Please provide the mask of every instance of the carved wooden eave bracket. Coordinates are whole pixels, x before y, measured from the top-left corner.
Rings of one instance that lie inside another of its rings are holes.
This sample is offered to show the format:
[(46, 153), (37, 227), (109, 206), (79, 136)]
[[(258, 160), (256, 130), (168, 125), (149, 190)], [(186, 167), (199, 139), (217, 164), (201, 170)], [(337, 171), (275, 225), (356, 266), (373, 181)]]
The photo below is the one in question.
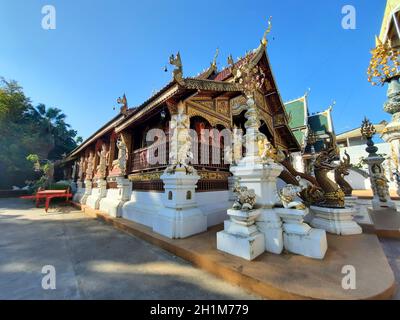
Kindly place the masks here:
[(181, 86), (186, 89), (198, 90), (207, 91), (220, 91), (237, 92), (241, 92), (241, 88), (235, 83), (225, 82), (221, 81), (217, 81), (205, 79), (189, 78), (183, 78), (179, 84)]

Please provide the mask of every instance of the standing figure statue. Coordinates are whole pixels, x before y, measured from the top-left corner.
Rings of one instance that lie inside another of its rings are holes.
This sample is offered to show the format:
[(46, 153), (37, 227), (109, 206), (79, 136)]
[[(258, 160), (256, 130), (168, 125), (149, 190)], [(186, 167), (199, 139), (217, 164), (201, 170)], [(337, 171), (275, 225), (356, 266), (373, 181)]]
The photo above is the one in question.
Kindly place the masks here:
[(93, 179), (94, 161), (94, 157), (93, 152), (90, 152), (89, 156), (87, 160), (86, 169), (86, 176), (85, 180), (91, 180)]
[(97, 167), (97, 173), (100, 179), (104, 179), (106, 176), (107, 164), (107, 160), (109, 153), (105, 144), (102, 144), (101, 151), (98, 151), (97, 153), (99, 157), (99, 164)]
[(381, 165), (375, 164), (372, 167), (372, 174), (371, 179), (373, 183), (371, 184), (372, 188), (376, 193), (378, 196), (380, 201), (383, 202), (387, 202), (390, 198), (388, 185), (388, 181), (384, 175)]
[(187, 165), (191, 158), (193, 158), (193, 154), (190, 152), (191, 148), (191, 139), (189, 130), (190, 126), (190, 122), (189, 118), (185, 113), (185, 105), (181, 101), (178, 105), (178, 114), (173, 116), (170, 122), (170, 129), (172, 132), (172, 136), (170, 142), (170, 157), (172, 161), (173, 165), (179, 164), (182, 165)]
[(81, 156), (78, 168), (78, 180), (81, 181), (82, 181), (84, 172), (85, 160), (85, 159), (86, 158), (82, 157)]
[(126, 173), (126, 165), (128, 158), (128, 151), (127, 147), (125, 143), (122, 139), (119, 139), (117, 142), (118, 154), (118, 166), (122, 174), (125, 175)]

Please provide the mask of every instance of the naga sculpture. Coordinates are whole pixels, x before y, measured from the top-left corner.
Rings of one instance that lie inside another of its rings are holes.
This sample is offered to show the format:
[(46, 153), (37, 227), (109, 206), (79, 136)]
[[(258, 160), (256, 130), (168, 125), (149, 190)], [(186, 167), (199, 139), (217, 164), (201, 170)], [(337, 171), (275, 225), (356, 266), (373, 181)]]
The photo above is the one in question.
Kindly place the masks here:
[(181, 59), (179, 51), (176, 55), (176, 56), (173, 54), (171, 55), (169, 61), (171, 65), (175, 66), (175, 68), (173, 71), (173, 76), (175, 80), (179, 83), (182, 81), (183, 77), (183, 71)]
[(122, 114), (126, 116), (127, 114), (128, 108), (128, 104), (127, 99), (125, 93), (122, 98), (120, 97), (117, 99), (117, 103), (121, 105), (120, 112)]
[(350, 161), (350, 157), (347, 152), (348, 151), (344, 151), (345, 156), (341, 162), (340, 160), (340, 165), (336, 168), (335, 173), (335, 180), (340, 187), (344, 192), (345, 196), (351, 196), (352, 194), (353, 189), (350, 184), (346, 181), (344, 177), (348, 175), (349, 175), (349, 170), (351, 167)]
[[(312, 184), (318, 187), (319, 186), (317, 180), (312, 176), (305, 173), (300, 172), (295, 169), (288, 155), (281, 163), (285, 168), (286, 169), (284, 174), (287, 175), (289, 175), (285, 172), (291, 173), (289, 174), (294, 178), (296, 178), (298, 176), (302, 177), (301, 178), (306, 180)], [(283, 180), (286, 182), (284, 179)]]
[(327, 176), (329, 172), (334, 170), (337, 168), (337, 164), (333, 163), (338, 159), (338, 152), (333, 135), (330, 134), (329, 144), (325, 150), (321, 151), (316, 160), (314, 165), (315, 171), (315, 176), (318, 183), (324, 193), (324, 199), (317, 204), (318, 206), (336, 208), (345, 208), (344, 199), (345, 195), (343, 191), (337, 183), (333, 181)]

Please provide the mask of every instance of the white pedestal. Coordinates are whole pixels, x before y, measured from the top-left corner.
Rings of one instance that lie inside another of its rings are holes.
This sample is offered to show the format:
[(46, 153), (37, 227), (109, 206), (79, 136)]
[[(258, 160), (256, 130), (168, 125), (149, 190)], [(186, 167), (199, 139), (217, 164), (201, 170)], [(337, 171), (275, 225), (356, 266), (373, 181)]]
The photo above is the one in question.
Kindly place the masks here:
[(84, 185), (85, 183), (85, 192), (83, 196), (80, 201), (81, 204), (85, 205), (89, 196), (91, 195), (92, 191), (92, 181), (90, 180), (85, 180)]
[(245, 186), (255, 191), (257, 198), (257, 205), (262, 208), (272, 208), (278, 203), (278, 195), (276, 183), (277, 183), (277, 178), (283, 170), (283, 166), (274, 162), (268, 163), (262, 163), (260, 158), (246, 157), (239, 162), (237, 166), (233, 166), (229, 169), (235, 176), (240, 178), (239, 182), (241, 186)]
[(261, 213), (256, 222), (258, 230), (264, 235), (265, 245), (266, 251), (277, 254), (281, 253), (283, 249), (283, 245), (282, 224), (280, 219), (272, 208), (275, 206), (278, 201), (277, 178), (283, 170), (283, 166), (273, 162), (263, 163), (260, 157), (254, 156), (248, 156), (239, 161), (238, 166), (232, 166), (230, 169), (234, 176), (238, 177), (240, 185), (254, 190), (257, 197), (257, 207), (261, 208)]
[(252, 260), (263, 253), (265, 250), (265, 246), (264, 235), (258, 231), (254, 223), (256, 218), (261, 212), (261, 210), (254, 210), (246, 211), (230, 209), (227, 212), (231, 219), (224, 222), (224, 231), (217, 232), (217, 249), (242, 258), (248, 260)]
[(354, 196), (346, 196), (345, 199), (345, 203), (346, 207), (354, 207), (356, 204), (357, 199), (358, 201), (358, 197)]
[(341, 209), (343, 208), (328, 208), (315, 206), (311, 206), (310, 208), (314, 215), (314, 217), (311, 222), (311, 227), (322, 229), (328, 232), (339, 235), (348, 235), (361, 234), (362, 230), (360, 226), (353, 220), (353, 216), (357, 213), (357, 209), (348, 207)]
[(107, 184), (106, 180), (102, 179), (98, 179), (97, 182), (97, 187), (92, 189), (91, 193), (88, 197), (86, 203), (91, 208), (96, 210), (99, 209), (100, 200), (106, 196), (107, 192)]
[(85, 188), (82, 181), (78, 181), (77, 184), (77, 188), (75, 193), (73, 197), (73, 202), (77, 203), (81, 203), (80, 202), (83, 197), (85, 193)]
[(122, 208), (125, 202), (129, 201), (131, 194), (132, 190), (132, 186), (131, 182), (123, 177), (115, 177), (114, 179), (117, 183), (117, 189), (108, 189), (106, 193), (106, 197), (100, 199), (99, 205), (99, 209), (102, 211), (107, 212), (110, 216), (115, 217), (122, 217)]
[(292, 234), (284, 233), (284, 245), (287, 250), (293, 253), (305, 256), (310, 258), (317, 259), (323, 259), (326, 253), (327, 249), (327, 241), (326, 234), (325, 230), (317, 229), (311, 229), (308, 234), (302, 235), (296, 234)]
[(153, 231), (170, 238), (184, 238), (207, 230), (207, 218), (197, 206), (195, 190), (197, 182), (200, 178), (195, 171), (193, 174), (186, 174), (185, 170), (181, 171), (177, 169), (175, 173), (171, 174), (164, 173), (161, 177), (164, 183), (165, 190), (163, 200), (164, 207), (160, 208), (157, 215), (153, 221)]
[(283, 220), (283, 236), (285, 249), (293, 253), (316, 259), (323, 259), (327, 250), (327, 242), (325, 230), (317, 229), (313, 229), (307, 224), (302, 221), (307, 213), (306, 210), (289, 209), (283, 208), (276, 209), (278, 214)]
[(272, 253), (277, 254), (281, 254), (283, 250), (283, 234), (282, 223), (281, 219), (276, 212), (275, 209), (262, 209), (260, 214), (257, 219), (256, 222), (257, 227), (260, 232), (263, 233), (265, 242), (265, 250)]
[(373, 210), (380, 210), (384, 209), (389, 208), (396, 210), (397, 210), (397, 206), (396, 206), (395, 202), (391, 201), (392, 200), (384, 202), (383, 202), (378, 199), (380, 198), (375, 197), (372, 201), (372, 206)]

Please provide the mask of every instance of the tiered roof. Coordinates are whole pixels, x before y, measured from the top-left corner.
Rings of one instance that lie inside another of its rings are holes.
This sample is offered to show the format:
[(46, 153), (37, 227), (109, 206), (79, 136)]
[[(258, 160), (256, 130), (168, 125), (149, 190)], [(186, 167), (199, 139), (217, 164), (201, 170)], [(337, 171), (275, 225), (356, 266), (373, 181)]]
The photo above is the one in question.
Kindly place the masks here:
[[(308, 93), (307, 93), (301, 97), (285, 103), (285, 109), (289, 119), (289, 125), (298, 142), (302, 147), (303, 151), (309, 152), (309, 146), (307, 146), (307, 136), (310, 128), (315, 133), (317, 137), (321, 137), (321, 139), (329, 133), (334, 133), (334, 132), (331, 114), (332, 106), (322, 112), (309, 115), (308, 102)], [(322, 141), (317, 141), (315, 145), (316, 152), (320, 151), (323, 147)]]
[[(182, 66), (180, 59), (180, 55), (178, 54), (179, 61), (174, 61), (176, 68), (174, 71), (174, 78), (161, 89), (140, 105), (134, 108), (129, 108), (125, 115), (118, 115), (111, 120), (87, 139), (78, 147), (70, 153), (70, 157), (76, 155), (95, 140), (110, 131), (115, 129), (116, 132), (120, 132), (142, 117), (146, 113), (151, 111), (160, 106), (167, 101), (184, 99), (200, 92), (216, 93), (215, 97), (224, 95), (230, 98), (241, 95), (242, 91), (238, 84), (231, 81), (233, 77), (230, 66), (218, 72), (216, 65), (216, 56), (208, 69), (196, 77), (183, 77)], [(258, 64), (262, 65), (265, 73), (265, 79), (267, 92), (265, 96), (267, 105), (271, 107), (274, 114), (281, 114), (285, 115), (285, 110), (270, 67), (270, 63), (266, 51), (266, 34), (258, 47), (246, 56), (250, 58), (250, 63), (254, 66)], [(298, 149), (298, 143), (287, 123), (285, 122), (276, 128), (285, 138), (288, 142), (290, 150)], [(238, 67), (244, 62), (244, 57), (233, 64)]]

